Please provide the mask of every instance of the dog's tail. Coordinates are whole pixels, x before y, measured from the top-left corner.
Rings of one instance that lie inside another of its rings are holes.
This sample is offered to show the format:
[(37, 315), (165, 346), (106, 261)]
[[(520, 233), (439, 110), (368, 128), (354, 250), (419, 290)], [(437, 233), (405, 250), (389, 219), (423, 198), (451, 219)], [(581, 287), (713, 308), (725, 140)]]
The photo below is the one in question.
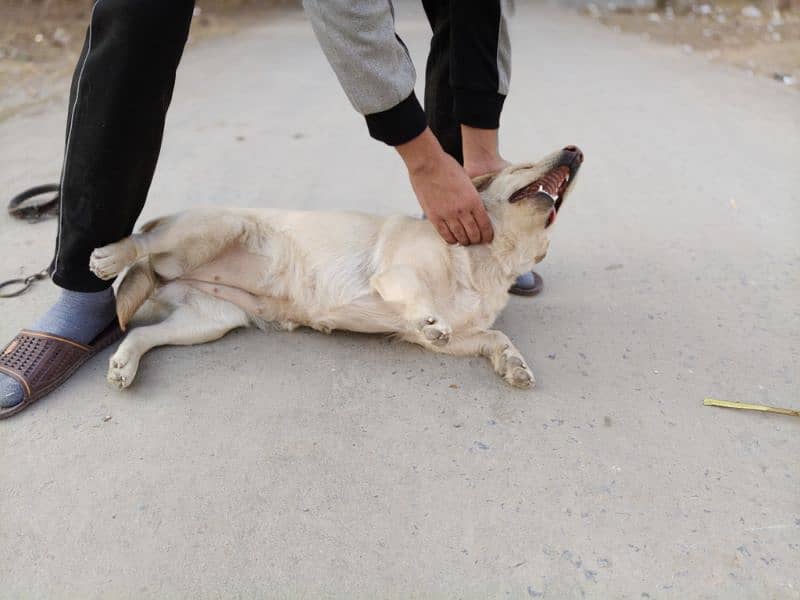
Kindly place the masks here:
[(120, 283), (116, 296), (116, 304), (118, 320), (123, 332), (129, 322), (138, 310), (152, 294), (156, 285), (156, 276), (149, 255), (139, 260), (131, 266)]
[[(152, 294), (157, 283), (157, 279), (149, 256), (137, 260), (128, 270), (121, 281), (116, 294), (116, 303), (118, 320), (122, 330), (126, 331), (127, 325), (139, 309)], [(145, 233), (151, 231), (165, 222), (168, 217), (159, 217), (143, 224), (139, 231)]]

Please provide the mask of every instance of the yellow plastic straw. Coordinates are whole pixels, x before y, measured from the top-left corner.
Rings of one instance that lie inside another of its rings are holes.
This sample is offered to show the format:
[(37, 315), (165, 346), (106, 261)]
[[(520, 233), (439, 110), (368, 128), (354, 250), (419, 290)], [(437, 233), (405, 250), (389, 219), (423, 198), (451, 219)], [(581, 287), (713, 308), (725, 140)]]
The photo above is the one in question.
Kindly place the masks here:
[(738, 409), (759, 411), (786, 415), (800, 417), (800, 410), (796, 410), (762, 405), (736, 402), (706, 398), (704, 401), (704, 405)]

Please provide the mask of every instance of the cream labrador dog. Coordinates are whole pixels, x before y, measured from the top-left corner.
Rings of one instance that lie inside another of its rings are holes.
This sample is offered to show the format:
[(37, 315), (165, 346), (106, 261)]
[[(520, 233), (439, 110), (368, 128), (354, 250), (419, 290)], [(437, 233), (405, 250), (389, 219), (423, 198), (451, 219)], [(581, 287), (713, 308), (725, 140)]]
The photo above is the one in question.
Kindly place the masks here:
[(287, 331), (304, 325), (326, 333), (335, 329), (391, 334), (439, 353), (487, 356), (497, 373), (513, 386), (524, 388), (534, 385), (534, 377), (522, 355), (504, 333), (490, 328), (508, 301), (508, 288), (518, 276), (546, 257), (552, 225), (565, 198), (572, 189), (584, 155), (571, 145), (536, 163), (514, 165), (474, 180), (496, 232), (492, 244), (466, 247), (447, 245), (428, 221), (407, 216), (381, 216), (351, 212), (294, 211), (267, 209), (194, 209), (149, 222), (136, 234), (92, 252), (90, 268), (99, 278), (110, 279), (130, 267), (116, 293), (118, 316), (123, 329), (146, 301), (157, 322), (132, 329), (111, 358), (107, 380), (121, 389), (133, 383), (142, 356), (155, 346), (197, 344), (218, 339), (234, 328), (274, 323)]

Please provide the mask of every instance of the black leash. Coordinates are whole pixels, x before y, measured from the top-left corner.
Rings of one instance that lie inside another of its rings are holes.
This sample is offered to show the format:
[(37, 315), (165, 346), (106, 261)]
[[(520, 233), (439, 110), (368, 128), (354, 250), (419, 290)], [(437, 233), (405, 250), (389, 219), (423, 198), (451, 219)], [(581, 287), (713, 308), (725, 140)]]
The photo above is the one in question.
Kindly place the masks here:
[[(45, 184), (28, 189), (10, 199), (8, 207), (8, 212), (12, 217), (34, 223), (52, 217), (57, 216), (59, 208), (60, 188), (59, 184)], [(49, 277), (49, 267), (32, 275), (11, 279), (0, 283), (0, 298), (9, 298), (18, 296), (28, 291), (35, 282)], [(27, 201), (47, 194), (52, 194), (52, 196), (32, 202)], [(12, 291), (4, 291), (9, 287)]]
[[(22, 192), (11, 199), (8, 206), (8, 212), (12, 217), (25, 220), (31, 224), (58, 214), (60, 194), (60, 186), (57, 184), (46, 184), (44, 185), (36, 186)], [(27, 200), (50, 193), (54, 194), (49, 199), (39, 200), (35, 202), (26, 203)]]

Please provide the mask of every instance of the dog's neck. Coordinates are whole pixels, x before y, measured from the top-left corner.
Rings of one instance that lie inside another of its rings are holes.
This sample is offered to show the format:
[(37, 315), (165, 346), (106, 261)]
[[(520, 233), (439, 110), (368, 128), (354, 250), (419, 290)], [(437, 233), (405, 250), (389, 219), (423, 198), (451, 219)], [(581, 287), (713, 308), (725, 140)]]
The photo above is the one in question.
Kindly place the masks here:
[(492, 223), (495, 235), (492, 243), (488, 246), (491, 257), (491, 263), (506, 277), (515, 278), (531, 269), (535, 262), (534, 258), (537, 252), (534, 246), (534, 240), (520, 231), (513, 231), (505, 225), (505, 220), (498, 201), (486, 201), (485, 204)]
[(535, 263), (533, 246), (516, 236), (503, 231), (493, 219), (495, 234), (494, 241), (490, 245), (469, 246), (469, 254), (475, 257), (480, 254), (480, 260), (470, 260), (470, 268), (471, 276), (476, 287), (484, 289), (497, 287), (505, 292), (518, 276), (530, 270)]
[(500, 268), (514, 278), (530, 270), (535, 263), (534, 259), (536, 252), (533, 244), (529, 243), (524, 237), (504, 234), (500, 233), (491, 245), (492, 254)]

